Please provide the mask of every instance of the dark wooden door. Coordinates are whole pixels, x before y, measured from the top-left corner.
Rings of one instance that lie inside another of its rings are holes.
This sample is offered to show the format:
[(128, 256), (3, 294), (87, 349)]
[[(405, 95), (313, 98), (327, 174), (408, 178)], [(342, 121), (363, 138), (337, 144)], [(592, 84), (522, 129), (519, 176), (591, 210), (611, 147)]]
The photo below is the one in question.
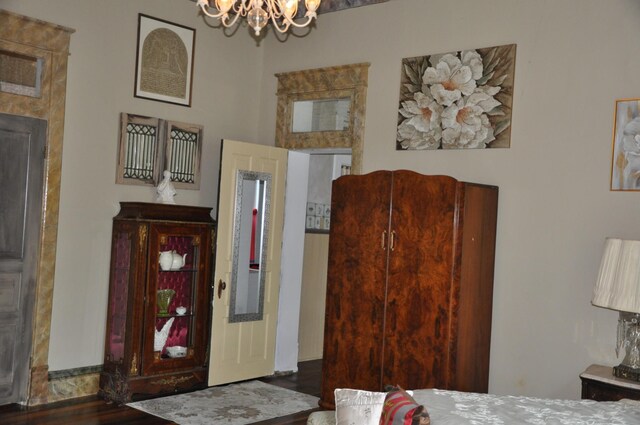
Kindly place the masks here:
[(381, 171), (362, 176), (344, 176), (334, 181), (332, 189), (332, 207), (327, 284), (327, 295), (323, 363), (323, 379), (321, 393), (321, 406), (331, 408), (334, 400), (333, 394), (334, 388), (356, 388), (370, 390), (381, 390), (382, 344), (384, 320), (387, 250), (389, 239), (389, 209), (391, 197), (391, 172)]
[(0, 405), (25, 400), (28, 383), (29, 365), (32, 331), (32, 318), (38, 256), (38, 243), (41, 226), (44, 151), (46, 136), (46, 122), (37, 119), (0, 114)]
[(456, 268), (455, 238), (458, 214), (456, 206), (458, 182), (452, 178), (443, 176), (425, 176), (409, 171), (395, 171), (393, 175), (393, 188), (391, 206), (391, 241), (388, 270), (387, 305), (384, 338), (383, 383), (402, 386), (409, 389), (434, 387), (447, 388), (450, 353), (452, 286)]

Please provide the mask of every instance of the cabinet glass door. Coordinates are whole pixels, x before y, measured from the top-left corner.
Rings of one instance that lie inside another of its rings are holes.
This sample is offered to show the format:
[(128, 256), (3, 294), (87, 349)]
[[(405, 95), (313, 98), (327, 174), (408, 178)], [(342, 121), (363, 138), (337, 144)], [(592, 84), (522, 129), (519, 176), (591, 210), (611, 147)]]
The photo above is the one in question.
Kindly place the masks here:
[(193, 354), (194, 316), (194, 298), (198, 272), (199, 244), (194, 236), (163, 235), (160, 240), (156, 294), (156, 311), (154, 343), (155, 358), (181, 358)]
[(168, 366), (177, 367), (192, 365), (202, 359), (196, 359), (202, 331), (198, 326), (197, 318), (202, 305), (198, 300), (205, 292), (202, 276), (203, 268), (202, 245), (207, 233), (185, 226), (158, 226), (151, 226), (150, 236), (149, 269), (149, 277), (147, 293), (146, 316), (148, 321), (145, 338), (145, 358), (149, 360), (144, 366), (146, 371), (160, 370)]

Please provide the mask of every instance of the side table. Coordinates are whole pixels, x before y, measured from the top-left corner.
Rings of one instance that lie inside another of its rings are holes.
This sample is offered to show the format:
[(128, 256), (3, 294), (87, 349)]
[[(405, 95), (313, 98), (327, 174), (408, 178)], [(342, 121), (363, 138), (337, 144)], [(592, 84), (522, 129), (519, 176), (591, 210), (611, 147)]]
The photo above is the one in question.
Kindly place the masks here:
[(579, 375), (582, 382), (582, 399), (589, 399), (597, 401), (617, 401), (624, 398), (635, 400), (640, 400), (640, 382), (616, 377), (613, 374), (612, 367), (597, 365), (590, 365), (584, 372)]

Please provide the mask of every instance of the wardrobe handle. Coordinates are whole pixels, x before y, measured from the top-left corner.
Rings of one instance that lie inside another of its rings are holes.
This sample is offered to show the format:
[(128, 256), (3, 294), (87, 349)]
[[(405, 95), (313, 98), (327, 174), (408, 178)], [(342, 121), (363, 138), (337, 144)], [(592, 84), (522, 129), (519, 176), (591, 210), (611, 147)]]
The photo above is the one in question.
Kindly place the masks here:
[(382, 234), (381, 249), (384, 250), (386, 249), (386, 238), (387, 232), (385, 229)]
[(394, 251), (395, 247), (395, 240), (396, 232), (394, 231), (392, 231), (390, 237), (390, 250), (393, 251)]

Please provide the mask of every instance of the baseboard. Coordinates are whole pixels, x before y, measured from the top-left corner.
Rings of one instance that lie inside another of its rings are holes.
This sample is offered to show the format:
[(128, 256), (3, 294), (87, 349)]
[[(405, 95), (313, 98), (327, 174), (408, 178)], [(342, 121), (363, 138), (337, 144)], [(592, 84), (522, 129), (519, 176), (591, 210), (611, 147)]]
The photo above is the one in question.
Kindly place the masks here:
[(99, 376), (102, 369), (102, 365), (98, 365), (57, 371), (53, 371), (48, 373), (49, 378), (48, 383), (48, 395), (47, 402), (50, 403), (75, 398), (90, 396), (98, 394), (99, 384)]

